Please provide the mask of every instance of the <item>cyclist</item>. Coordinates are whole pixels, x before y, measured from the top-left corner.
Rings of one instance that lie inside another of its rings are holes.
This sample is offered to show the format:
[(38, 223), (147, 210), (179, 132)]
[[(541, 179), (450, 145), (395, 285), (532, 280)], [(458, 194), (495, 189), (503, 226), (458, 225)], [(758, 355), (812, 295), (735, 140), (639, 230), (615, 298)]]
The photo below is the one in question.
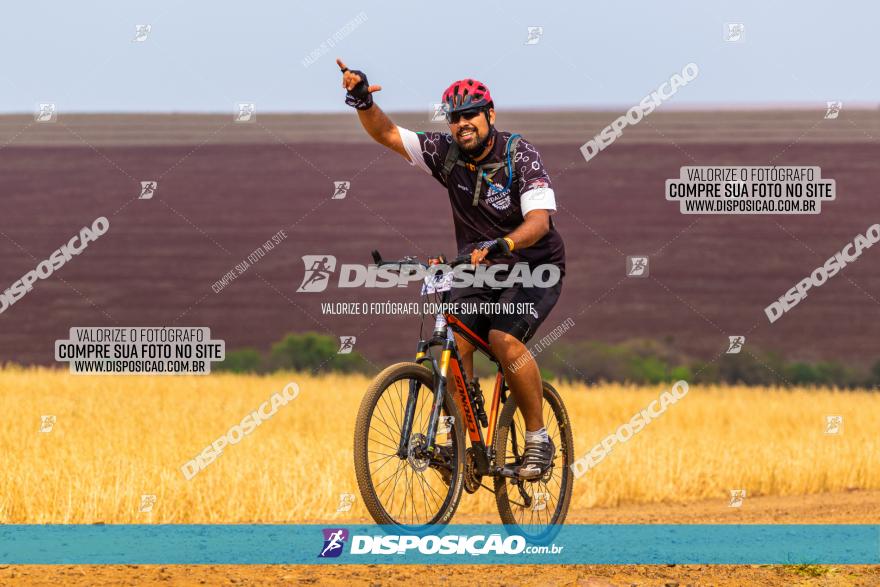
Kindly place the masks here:
[[(507, 313), (461, 315), (459, 319), (465, 326), (490, 344), (492, 352), (502, 365), (505, 377), (520, 409), (526, 425), (524, 459), (517, 472), (521, 478), (532, 479), (542, 476), (551, 466), (556, 449), (544, 426), (542, 411), (542, 381), (538, 367), (525, 345), (555, 305), (560, 294), (564, 269), (564, 244), (551, 219), (556, 207), (551, 181), (537, 150), (518, 135), (496, 130), (494, 104), (488, 87), (471, 77), (455, 82), (443, 93), (442, 100), (450, 132), (415, 132), (395, 125), (373, 101), (373, 93), (380, 91), (382, 86), (370, 85), (364, 72), (349, 69), (338, 59), (347, 104), (355, 108), (363, 128), (377, 142), (401, 155), (411, 164), (431, 175), (447, 188), (451, 204), (459, 254), (470, 253), (473, 264), (484, 263), (489, 254), (508, 263), (526, 262), (531, 269), (545, 263), (559, 267), (560, 280), (550, 288), (515, 286), (504, 289), (485, 287), (453, 288), (449, 301), (463, 303), (495, 302), (533, 305), (531, 310), (520, 315)], [(473, 377), (473, 345), (455, 333), (467, 375)]]

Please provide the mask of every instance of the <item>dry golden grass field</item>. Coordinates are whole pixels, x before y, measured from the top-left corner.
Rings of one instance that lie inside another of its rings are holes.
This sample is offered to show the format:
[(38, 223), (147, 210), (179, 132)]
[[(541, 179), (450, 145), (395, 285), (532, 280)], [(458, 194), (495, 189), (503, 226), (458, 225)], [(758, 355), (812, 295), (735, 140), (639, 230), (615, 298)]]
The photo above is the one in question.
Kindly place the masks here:
[[(360, 398), (368, 383), (368, 377), (333, 375), (317, 377), (294, 373), (265, 376), (213, 375), (203, 377), (145, 376), (75, 376), (55, 369), (6, 367), (0, 371), (0, 409), (5, 422), (0, 431), (0, 523), (172, 523), (369, 521), (357, 489), (352, 462), (353, 427)], [(748, 496), (809, 494), (880, 488), (880, 471), (875, 462), (880, 450), (880, 393), (860, 392), (693, 386), (685, 397), (574, 484), (572, 514), (596, 506), (717, 499), (725, 503), (730, 489), (745, 489)], [(632, 387), (615, 385), (593, 387), (559, 384), (573, 423), (576, 457), (581, 455), (658, 396), (667, 386)], [(181, 473), (181, 466), (292, 380), (299, 385), (301, 394), (188, 482)], [(487, 491), (463, 497), (459, 515), (495, 513), (494, 499)], [(825, 415), (843, 415), (843, 434), (824, 434)], [(340, 493), (354, 493), (359, 497), (349, 513), (336, 513)], [(157, 496), (152, 512), (140, 512), (141, 495)], [(56, 416), (51, 432), (40, 432), (42, 415)]]

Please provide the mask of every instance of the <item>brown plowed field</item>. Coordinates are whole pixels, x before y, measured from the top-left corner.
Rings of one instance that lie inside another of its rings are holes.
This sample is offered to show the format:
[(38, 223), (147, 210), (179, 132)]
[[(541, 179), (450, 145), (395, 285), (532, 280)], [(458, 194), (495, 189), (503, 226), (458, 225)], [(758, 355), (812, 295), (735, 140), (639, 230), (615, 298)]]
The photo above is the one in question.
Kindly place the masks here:
[[(24, 117), (0, 117), (0, 288), (5, 289), (98, 216), (110, 218), (110, 232), (0, 315), (0, 360), (52, 364), (53, 342), (74, 325), (206, 325), (232, 349), (249, 344), (264, 349), (288, 332), (309, 330), (358, 337), (357, 348), (377, 367), (413, 353), (418, 321), (411, 317), (322, 315), (320, 301), (417, 301), (414, 290), (329, 289), (322, 294), (297, 294), (305, 254), (333, 254), (340, 263), (368, 263), (370, 249), (380, 248), (386, 257), (453, 251), (451, 216), (443, 189), (392, 153), (366, 141), (353, 116), (264, 116), (254, 125), (235, 125), (225, 116), (64, 116), (55, 124), (39, 125)], [(880, 252), (871, 250), (774, 324), (769, 324), (762, 309), (880, 218), (876, 187), (880, 182), (877, 112), (844, 112), (839, 120), (824, 120), (819, 112), (658, 112), (586, 164), (577, 147), (619, 114), (611, 112), (514, 113), (500, 119), (499, 127), (520, 132), (535, 142), (552, 174), (560, 208), (555, 220), (566, 242), (568, 270), (561, 299), (544, 330), (572, 316), (576, 325), (565, 337), (617, 342), (638, 337), (665, 340), (686, 353), (710, 359), (725, 351), (728, 335), (745, 334), (749, 345), (778, 350), (793, 359), (838, 359), (866, 364), (880, 358), (876, 342), (880, 320)], [(677, 176), (682, 164), (757, 165), (820, 165), (824, 176), (836, 179), (838, 197), (815, 216), (685, 216), (663, 197), (664, 179)], [(219, 294), (211, 286), (281, 228), (289, 237)], [(625, 255), (646, 254), (651, 257), (650, 279), (624, 279)], [(140, 180), (159, 180), (159, 190), (153, 200), (137, 200)], [(347, 199), (330, 200), (334, 179), (352, 181)], [(410, 114), (397, 119), (411, 128), (431, 128), (423, 116)]]

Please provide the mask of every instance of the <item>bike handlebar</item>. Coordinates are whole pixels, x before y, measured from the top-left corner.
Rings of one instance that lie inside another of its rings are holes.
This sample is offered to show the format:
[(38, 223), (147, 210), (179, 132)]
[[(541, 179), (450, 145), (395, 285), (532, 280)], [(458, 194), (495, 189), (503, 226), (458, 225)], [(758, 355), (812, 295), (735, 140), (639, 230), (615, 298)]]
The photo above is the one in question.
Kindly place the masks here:
[[(419, 260), (417, 257), (409, 256), (397, 261), (387, 261), (383, 260), (378, 250), (372, 250), (372, 258), (377, 266), (383, 266), (409, 264), (416, 264), (428, 269), (429, 265)], [(447, 262), (442, 254), (438, 256), (442, 263), (452, 267), (471, 263), (471, 256), (468, 254), (457, 257), (451, 261)]]

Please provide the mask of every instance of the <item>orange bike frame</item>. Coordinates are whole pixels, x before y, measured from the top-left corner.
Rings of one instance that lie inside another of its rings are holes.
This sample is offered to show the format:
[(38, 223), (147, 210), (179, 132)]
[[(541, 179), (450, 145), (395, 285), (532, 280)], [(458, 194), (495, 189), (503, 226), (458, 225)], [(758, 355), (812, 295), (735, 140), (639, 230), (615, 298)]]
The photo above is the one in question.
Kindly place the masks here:
[[(503, 393), (503, 375), (499, 367), (489, 408), (485, 441), (474, 408), (474, 400), (468, 390), (465, 375), (458, 356), (451, 344), (445, 344), (437, 365), (442, 382), (445, 383), (445, 392), (452, 394), (467, 429), (470, 443), (484, 449), (477, 452), (485, 455), (485, 448), (492, 445), (499, 415), (499, 410)], [(472, 340), (479, 349), (488, 353), (488, 344), (479, 337), (453, 316), (447, 314), (447, 319), (450, 326), (455, 326), (463, 335)], [(416, 356), (417, 361), (425, 359), (426, 351), (419, 351)], [(488, 469), (488, 462), (483, 463)], [(478, 457), (479, 462), (485, 460)]]

